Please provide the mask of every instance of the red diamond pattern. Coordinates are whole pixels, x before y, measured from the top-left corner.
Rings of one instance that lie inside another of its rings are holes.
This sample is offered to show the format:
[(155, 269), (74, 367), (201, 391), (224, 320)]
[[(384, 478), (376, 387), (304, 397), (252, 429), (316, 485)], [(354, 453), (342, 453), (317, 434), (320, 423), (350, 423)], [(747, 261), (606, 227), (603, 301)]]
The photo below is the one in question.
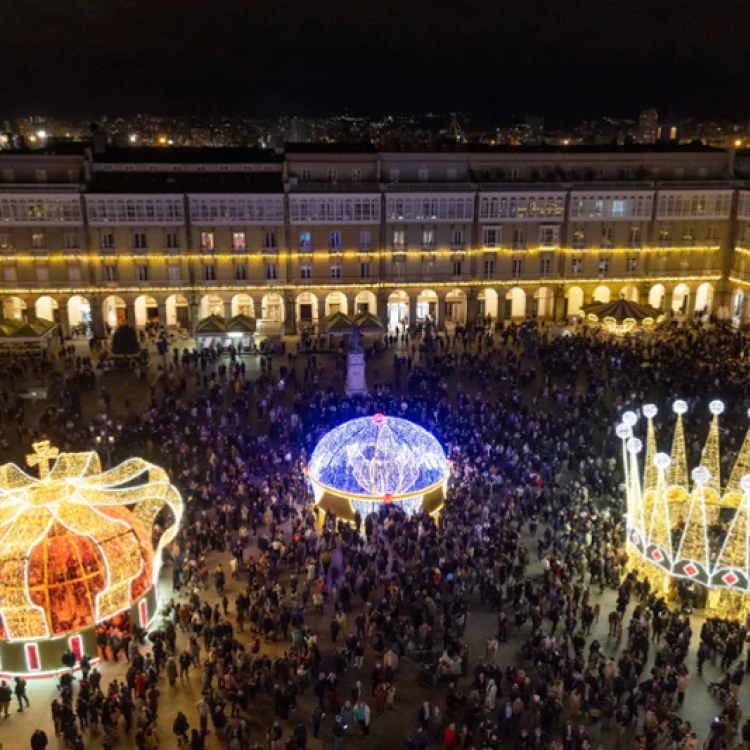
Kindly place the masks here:
[(727, 585), (732, 586), (736, 584), (739, 580), (739, 577), (734, 573), (730, 571), (723, 576), (722, 579)]
[(660, 562), (663, 558), (663, 556), (659, 549), (654, 549), (652, 553), (652, 557), (655, 561)]
[(691, 577), (695, 576), (699, 572), (697, 568), (694, 564), (690, 563), (684, 567), (684, 573)]
[(634, 544), (637, 545), (639, 544), (639, 537), (637, 533), (633, 533), (631, 537)]

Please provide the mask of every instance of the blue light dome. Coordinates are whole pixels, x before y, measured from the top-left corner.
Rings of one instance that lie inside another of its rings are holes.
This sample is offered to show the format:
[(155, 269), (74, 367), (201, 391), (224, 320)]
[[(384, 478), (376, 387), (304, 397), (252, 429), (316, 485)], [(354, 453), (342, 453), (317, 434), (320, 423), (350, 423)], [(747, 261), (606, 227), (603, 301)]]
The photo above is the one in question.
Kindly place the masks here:
[(420, 493), (445, 481), (449, 475), (449, 464), (442, 446), (434, 436), (421, 427), (404, 419), (377, 414), (371, 417), (358, 418), (347, 422), (333, 429), (322, 438), (313, 452), (308, 468), (310, 479), (320, 487), (333, 490), (344, 495), (380, 499), (389, 494), (394, 498)]

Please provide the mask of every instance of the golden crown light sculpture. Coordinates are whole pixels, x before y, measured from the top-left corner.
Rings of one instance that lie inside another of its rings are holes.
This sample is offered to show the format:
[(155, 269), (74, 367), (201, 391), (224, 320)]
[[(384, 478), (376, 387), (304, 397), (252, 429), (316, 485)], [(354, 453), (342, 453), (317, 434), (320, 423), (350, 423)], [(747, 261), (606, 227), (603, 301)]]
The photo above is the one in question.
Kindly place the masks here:
[[(163, 548), (175, 537), (182, 516), (182, 500), (163, 469), (140, 459), (130, 459), (102, 474), (98, 453), (61, 453), (47, 441), (35, 443), (26, 463), (38, 467), (39, 478), (31, 476), (12, 463), (0, 466), (0, 673), (44, 674), (60, 669), (59, 655), (69, 646), (79, 656), (84, 650), (92, 656), (96, 654), (95, 626), (125, 612), (130, 614), (130, 623), (145, 626), (153, 619), (158, 607), (158, 578)], [(158, 519), (165, 529), (160, 535), (153, 532)]]
[(706, 609), (707, 615), (743, 619), (750, 610), (750, 550), (748, 542), (750, 503), (750, 429), (747, 434), (726, 484), (722, 485), (720, 470), (719, 418), (725, 409), (721, 400), (709, 403), (712, 419), (700, 464), (688, 474), (683, 418), (688, 408), (686, 401), (678, 400), (673, 403), (676, 422), (670, 454), (658, 452), (653, 420), (657, 413), (655, 405), (645, 405), (642, 410), (647, 422), (644, 466), (642, 485), (639, 457), (643, 452), (644, 444), (633, 432), (639, 416), (631, 411), (625, 413), (615, 432), (622, 441), (627, 503), (628, 568), (642, 578), (648, 579), (659, 594), (669, 597), (680, 580), (693, 582), (707, 590)]

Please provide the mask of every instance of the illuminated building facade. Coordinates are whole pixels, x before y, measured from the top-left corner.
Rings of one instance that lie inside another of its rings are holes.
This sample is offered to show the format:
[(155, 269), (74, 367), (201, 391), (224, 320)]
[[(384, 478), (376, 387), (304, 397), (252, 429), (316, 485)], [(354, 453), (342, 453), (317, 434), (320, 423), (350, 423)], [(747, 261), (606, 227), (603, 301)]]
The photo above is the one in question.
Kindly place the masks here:
[(376, 414), (370, 417), (353, 419), (331, 430), (320, 440), (311, 457), (307, 470), (316, 503), (324, 510), (331, 511), (344, 520), (353, 521), (358, 511), (362, 520), (385, 504), (401, 508), (408, 516), (422, 509), (434, 515), (443, 505), (450, 468), (443, 449), (435, 437), (420, 426), (401, 418)]
[(143, 328), (149, 321), (190, 330), (207, 315), (246, 315), (258, 320), (258, 334), (295, 334), (303, 327), (316, 327), (332, 313), (374, 313), (389, 327), (428, 318), (447, 329), (488, 315), (493, 321), (533, 318), (561, 321), (580, 315), (582, 305), (621, 298), (691, 316), (697, 309), (744, 322), (750, 309), (744, 300), (750, 277), (744, 266), (750, 247), (750, 184), (730, 178), (742, 156), (702, 146), (574, 147), (513, 148), (455, 145), (432, 151), (377, 151), (373, 148), (288, 144), (285, 151), (221, 148), (119, 148), (86, 155), (0, 152), (0, 291), (5, 317), (35, 316), (57, 320), (65, 331), (87, 327), (99, 337), (126, 321)]
[(688, 408), (686, 402), (678, 400), (673, 403), (676, 420), (670, 455), (658, 451), (654, 422), (658, 409), (652, 405), (643, 406), (643, 414), (646, 419), (645, 442), (635, 435), (638, 418), (635, 412), (626, 412), (616, 432), (622, 440), (627, 502), (627, 532), (628, 568), (636, 572), (639, 578), (648, 579), (652, 590), (663, 597), (674, 598), (679, 583), (693, 584), (692, 588), (703, 594), (707, 615), (743, 620), (750, 611), (750, 554), (748, 518), (750, 511), (750, 430), (746, 437), (729, 476), (722, 478), (719, 419), (725, 408), (721, 401), (712, 401), (709, 405), (712, 418), (700, 465), (689, 471), (682, 418)]
[(34, 444), (34, 453), (26, 457), (29, 465), (38, 467), (38, 479), (9, 463), (0, 469), (0, 673), (40, 676), (62, 670), (61, 657), (68, 647), (79, 657), (84, 653), (97, 658), (96, 627), (104, 622), (123, 627), (146, 627), (156, 615), (158, 604), (158, 580), (162, 551), (176, 535), (182, 512), (182, 500), (163, 470), (140, 459), (131, 459), (102, 474), (98, 453), (61, 453), (46, 441)]

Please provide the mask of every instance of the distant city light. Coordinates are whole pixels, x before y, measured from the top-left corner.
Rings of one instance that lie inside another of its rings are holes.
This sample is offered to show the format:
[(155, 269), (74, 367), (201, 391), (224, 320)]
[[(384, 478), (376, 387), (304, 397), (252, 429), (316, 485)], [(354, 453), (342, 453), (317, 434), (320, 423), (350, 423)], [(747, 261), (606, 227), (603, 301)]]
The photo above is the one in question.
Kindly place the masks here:
[(135, 143), (137, 140), (137, 135), (135, 134), (131, 134), (129, 138), (129, 139), (131, 143)]
[(167, 141), (168, 145), (174, 145), (174, 140), (170, 139)]
[(734, 142), (734, 146), (737, 147), (738, 147), (742, 146), (743, 142), (742, 139), (736, 139)]
[(41, 130), (37, 131), (36, 135), (38, 139), (43, 140), (47, 138), (47, 132), (44, 130)]
[(567, 138), (563, 140), (563, 145), (568, 146), (566, 145), (570, 145), (570, 139), (567, 139)]
[(166, 136), (160, 136), (158, 142), (162, 145), (166, 145), (167, 141), (167, 140)]
[(29, 137), (29, 141), (32, 142), (32, 143), (37, 141), (37, 139), (36, 135), (32, 134)]

